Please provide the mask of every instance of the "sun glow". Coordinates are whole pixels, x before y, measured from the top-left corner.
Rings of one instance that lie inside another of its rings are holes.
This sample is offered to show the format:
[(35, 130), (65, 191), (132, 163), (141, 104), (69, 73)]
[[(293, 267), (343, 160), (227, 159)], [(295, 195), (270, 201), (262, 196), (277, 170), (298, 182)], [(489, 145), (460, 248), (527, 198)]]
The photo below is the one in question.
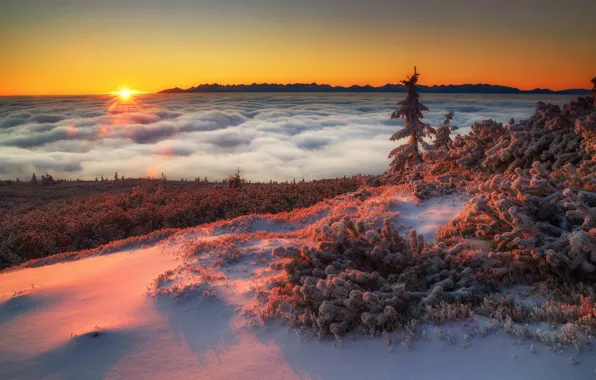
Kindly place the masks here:
[(120, 100), (124, 102), (131, 100), (133, 96), (139, 93), (140, 92), (136, 90), (132, 90), (125, 87), (124, 87), (119, 90), (111, 93), (119, 97)]

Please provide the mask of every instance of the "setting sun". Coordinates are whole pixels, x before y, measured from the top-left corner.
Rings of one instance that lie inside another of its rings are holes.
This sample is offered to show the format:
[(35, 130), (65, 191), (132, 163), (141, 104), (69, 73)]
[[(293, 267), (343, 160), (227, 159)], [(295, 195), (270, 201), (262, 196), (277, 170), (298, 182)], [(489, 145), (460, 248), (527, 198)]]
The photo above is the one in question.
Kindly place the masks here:
[(121, 101), (128, 101), (135, 95), (139, 93), (139, 91), (126, 88), (122, 88), (118, 91), (110, 93), (113, 94), (119, 97)]

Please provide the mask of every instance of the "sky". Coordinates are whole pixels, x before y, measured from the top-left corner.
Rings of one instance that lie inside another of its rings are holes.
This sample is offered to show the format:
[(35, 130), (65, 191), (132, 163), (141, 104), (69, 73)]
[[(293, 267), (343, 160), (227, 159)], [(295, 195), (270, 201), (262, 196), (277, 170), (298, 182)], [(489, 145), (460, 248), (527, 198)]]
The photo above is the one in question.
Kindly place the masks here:
[(596, 0), (450, 0), (299, 0), (146, 0), (102, 0), (1, 0), (0, 10), (0, 95), (83, 94), (100, 94), (114, 91), (124, 86), (148, 93), (177, 86), (184, 88), (203, 83), (237, 84), (259, 82), (278, 83), (313, 82), (337, 85), (397, 83), (417, 65), (422, 84), (485, 83), (507, 85), (524, 89), (541, 88), (588, 88), (596, 72), (596, 23), (591, 19), (596, 12)]

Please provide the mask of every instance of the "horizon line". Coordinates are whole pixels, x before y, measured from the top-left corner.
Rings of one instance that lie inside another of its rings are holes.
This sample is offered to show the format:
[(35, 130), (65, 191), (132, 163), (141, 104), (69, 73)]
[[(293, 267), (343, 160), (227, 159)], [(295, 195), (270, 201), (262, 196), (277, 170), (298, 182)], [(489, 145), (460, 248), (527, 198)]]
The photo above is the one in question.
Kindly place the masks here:
[[(299, 85), (307, 85), (328, 86), (332, 88), (343, 88), (348, 89), (351, 87), (369, 87), (377, 89), (388, 85), (405, 87), (400, 83), (392, 83), (388, 82), (382, 85), (375, 86), (370, 84), (332, 85), (327, 83), (307, 82), (293, 82), (286, 83), (268, 82), (236, 83), (224, 84), (216, 82), (210, 83), (207, 82), (185, 88), (176, 86), (156, 91), (157, 92), (144, 91), (133, 89), (134, 91), (138, 91), (136, 95), (150, 95), (163, 93), (163, 91), (178, 89), (185, 91), (189, 89), (207, 85), (212, 86), (217, 85), (222, 87), (262, 85), (276, 85), (280, 86)], [(547, 87), (539, 87), (524, 89), (517, 87), (499, 84), (481, 83), (461, 83), (457, 84), (451, 83), (449, 84), (418, 84), (418, 86), (429, 87), (469, 86), (487, 86), (508, 88), (525, 92), (537, 91), (538, 90), (555, 92), (574, 91), (579, 90), (589, 92), (590, 88), (575, 88), (571, 87), (558, 90), (554, 90)], [(116, 95), (114, 91), (109, 92), (87, 93), (47, 93), (25, 94), (0, 94), (0, 97), (32, 97), (55, 96), (112, 96)]]

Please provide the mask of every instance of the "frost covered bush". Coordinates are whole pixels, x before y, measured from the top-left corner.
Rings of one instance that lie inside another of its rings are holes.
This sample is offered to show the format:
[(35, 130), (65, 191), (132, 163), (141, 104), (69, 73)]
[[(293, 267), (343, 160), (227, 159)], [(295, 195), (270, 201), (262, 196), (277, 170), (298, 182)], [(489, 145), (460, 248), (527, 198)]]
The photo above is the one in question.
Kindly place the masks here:
[(504, 126), (491, 120), (473, 124), (469, 135), (456, 137), (450, 147), (450, 158), (461, 168), (470, 168), (485, 171), (489, 173), (501, 173), (512, 172), (519, 168), (530, 169), (534, 162), (540, 162), (546, 170), (559, 170), (567, 164), (577, 165), (590, 161), (594, 162), (595, 140), (594, 123), (596, 119), (594, 101), (591, 96), (579, 98), (561, 107), (555, 105), (538, 102), (534, 114), (528, 119), (516, 123), (512, 120)]
[[(537, 283), (534, 297), (546, 298), (546, 302), (517, 303), (512, 295), (502, 295), (503, 286), (520, 280), (505, 274), (498, 275), (500, 267), (515, 268), (516, 253), (495, 251), (487, 254), (475, 249), (468, 243), (457, 240), (448, 243), (428, 244), (413, 230), (404, 236), (394, 229), (387, 218), (380, 227), (370, 224), (363, 220), (346, 217), (339, 221), (321, 225), (312, 236), (317, 245), (297, 247), (283, 245), (272, 250), (275, 260), (270, 267), (283, 272), (260, 290), (260, 316), (264, 318), (280, 317), (298, 328), (314, 331), (320, 336), (335, 336), (338, 340), (351, 331), (367, 334), (374, 334), (408, 328), (413, 321), (423, 321), (440, 324), (450, 321), (468, 319), (477, 314), (486, 316), (506, 331), (521, 338), (542, 341), (540, 336), (530, 332), (524, 324), (542, 322), (566, 326), (554, 331), (553, 342), (578, 345), (566, 332), (573, 328), (588, 335), (596, 333), (596, 294), (590, 282), (584, 283), (563, 282), (557, 277), (547, 276), (545, 282)], [(527, 266), (530, 275), (521, 277), (522, 281), (537, 280), (532, 271), (538, 271), (539, 266)]]
[(538, 274), (555, 273), (566, 278), (596, 278), (596, 193), (585, 191), (574, 191), (552, 177), (538, 162), (534, 162), (532, 169), (527, 172), (517, 168), (514, 173), (494, 176), (478, 185), (478, 192), (461, 213), (446, 226), (440, 229), (437, 238), (444, 239), (462, 236), (466, 238), (479, 238), (491, 241), (493, 250), (487, 254), (492, 260), (490, 264), (497, 274), (516, 270), (531, 271)]
[[(515, 122), (512, 118), (506, 126), (491, 119), (472, 124), (470, 133), (463, 135), (458, 135), (449, 143), (448, 138), (449, 113), (443, 126), (428, 129), (435, 138), (432, 149), (426, 149), (423, 154), (424, 160), (417, 160), (410, 165), (400, 168), (399, 175), (395, 175), (395, 166), (393, 162), (384, 178), (386, 182), (394, 184), (405, 184), (418, 196), (422, 198), (444, 194), (455, 189), (460, 190), (474, 188), (477, 182), (489, 180), (493, 174), (501, 174), (514, 175), (517, 169), (531, 169), (537, 161), (544, 169), (552, 172), (551, 176), (555, 177), (574, 190), (596, 191), (596, 113), (595, 98), (586, 95), (561, 107), (541, 102), (537, 103), (535, 113), (526, 120)], [(596, 94), (596, 88), (591, 91)]]
[[(401, 236), (386, 218), (381, 228), (370, 224), (360, 219), (354, 220), (347, 216), (343, 220), (330, 224), (323, 224), (315, 234), (316, 246), (291, 247), (280, 247), (273, 250), (273, 255), (279, 258), (285, 277), (285, 281), (273, 287), (266, 297), (261, 312), (263, 317), (280, 316), (294, 325), (311, 329), (322, 335), (330, 334), (339, 338), (354, 329), (368, 333), (394, 330), (407, 324), (413, 319), (424, 318), (428, 308), (441, 302), (456, 303), (478, 301), (494, 289), (490, 280), (478, 280), (475, 274), (482, 263), (469, 263), (465, 266), (450, 258), (447, 251), (436, 246), (429, 247), (421, 236), (412, 230), (408, 237)], [(279, 268), (280, 264), (273, 263), (273, 267)]]
[(585, 117), (591, 108), (591, 104), (583, 98), (579, 98), (578, 101), (572, 102), (561, 109), (557, 106), (547, 104), (539, 102), (536, 107), (536, 113), (527, 120), (518, 124), (509, 125), (505, 127), (505, 134), (498, 140), (496, 144), (486, 151), (486, 157), (482, 164), (487, 170), (496, 173), (515, 170), (517, 168), (529, 168), (533, 162), (540, 162), (548, 169), (557, 169), (568, 163), (576, 164), (584, 158), (585, 151), (580, 150), (582, 139), (581, 134), (575, 133), (575, 125), (578, 118)]
[(501, 123), (498, 123), (493, 120), (485, 120), (473, 123), (470, 128), (470, 133), (466, 135), (457, 135), (451, 145), (449, 157), (451, 162), (455, 162), (459, 167), (480, 170), (483, 168), (483, 162), (486, 157), (486, 152), (507, 132)]
[[(594, 294), (582, 290), (581, 280), (592, 286), (596, 278), (596, 109), (594, 98), (588, 96), (561, 107), (538, 102), (534, 116), (516, 123), (512, 118), (506, 126), (491, 120), (474, 123), (469, 134), (450, 139), (452, 113), (437, 130), (419, 121), (426, 107), (419, 103), (415, 88), (417, 72), (405, 82), (409, 96), (391, 116), (406, 118), (406, 127), (392, 136), (392, 140), (410, 137), (409, 142), (392, 151), (390, 169), (383, 178), (384, 183), (403, 185), (423, 199), (458, 191), (470, 191), (474, 196), (461, 213), (437, 232), (437, 243), (428, 243), (414, 231), (405, 236), (400, 235), (387, 220), (380, 226), (363, 219), (344, 219), (320, 226), (314, 235), (315, 246), (279, 247), (272, 254), (279, 258), (271, 267), (283, 270), (283, 274), (263, 295), (261, 317), (281, 316), (294, 325), (339, 338), (352, 330), (370, 333), (391, 331), (415, 321), (442, 323), (446, 320), (468, 318), (476, 312), (488, 316), (491, 326), (469, 334), (483, 334), (499, 327), (514, 335), (559, 344), (579, 345), (571, 336), (577, 327), (593, 335), (596, 324)], [(498, 294), (504, 284), (538, 283), (548, 284), (548, 302), (533, 306), (522, 305)], [(534, 332), (517, 323), (541, 322), (566, 324), (550, 336)], [(428, 131), (437, 139), (421, 153), (417, 146)]]
[(453, 120), (455, 112), (451, 111), (445, 114), (445, 119), (442, 125), (435, 129), (433, 129), (433, 133), (436, 139), (433, 142), (433, 147), (437, 150), (443, 149), (447, 150), (452, 142), (452, 140), (450, 137), (451, 132), (456, 130), (459, 128), (451, 125), (451, 121)]

